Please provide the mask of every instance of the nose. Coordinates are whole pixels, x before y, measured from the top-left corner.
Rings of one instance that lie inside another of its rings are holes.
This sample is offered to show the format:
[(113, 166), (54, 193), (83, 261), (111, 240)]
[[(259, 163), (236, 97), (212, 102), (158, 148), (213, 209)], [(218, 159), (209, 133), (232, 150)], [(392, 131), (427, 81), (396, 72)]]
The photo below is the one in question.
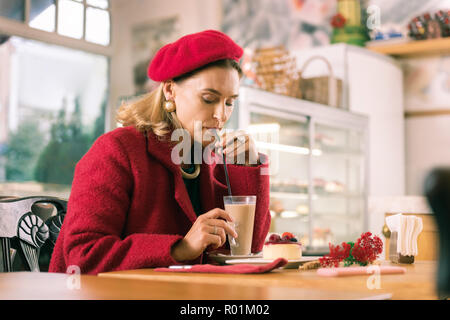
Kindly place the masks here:
[(226, 108), (225, 101), (224, 101), (221, 103), (217, 104), (214, 110), (214, 113), (213, 118), (217, 120), (215, 121), (218, 121), (220, 125), (226, 122)]

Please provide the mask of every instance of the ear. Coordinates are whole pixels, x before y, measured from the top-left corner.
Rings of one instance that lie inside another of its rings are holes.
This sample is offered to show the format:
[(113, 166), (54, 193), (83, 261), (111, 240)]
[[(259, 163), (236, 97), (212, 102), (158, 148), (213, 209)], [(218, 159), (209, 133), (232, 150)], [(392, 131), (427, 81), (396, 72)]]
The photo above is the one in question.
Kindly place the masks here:
[(167, 101), (176, 99), (175, 98), (175, 91), (174, 86), (175, 88), (175, 83), (172, 80), (166, 81), (163, 83), (163, 91), (165, 98)]

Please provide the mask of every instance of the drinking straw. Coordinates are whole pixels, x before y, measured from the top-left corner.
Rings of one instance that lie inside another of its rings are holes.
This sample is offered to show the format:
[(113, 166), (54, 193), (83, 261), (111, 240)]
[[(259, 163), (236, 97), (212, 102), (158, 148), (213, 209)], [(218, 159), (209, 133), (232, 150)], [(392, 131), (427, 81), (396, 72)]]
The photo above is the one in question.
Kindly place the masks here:
[[(222, 155), (224, 166), (224, 168), (226, 180), (228, 190), (228, 194), (231, 198), (232, 195), (227, 168), (226, 157), (224, 153), (222, 151)], [(232, 246), (237, 246), (237, 243), (235, 238), (230, 235), (229, 234), (230, 241)], [(215, 134), (219, 142), (221, 141), (220, 137), (217, 132), (217, 130), (214, 130)], [(222, 149), (223, 151), (223, 146)], [(231, 200), (232, 202), (232, 197)]]
[[(231, 196), (232, 196), (231, 188), (228, 173), (227, 168), (226, 157), (224, 153), (222, 151), (222, 155), (224, 166), (224, 168), (226, 180), (228, 191), (228, 195)], [(217, 132), (217, 130), (214, 130), (215, 134), (218, 139), (219, 142), (220, 140), (220, 138)]]

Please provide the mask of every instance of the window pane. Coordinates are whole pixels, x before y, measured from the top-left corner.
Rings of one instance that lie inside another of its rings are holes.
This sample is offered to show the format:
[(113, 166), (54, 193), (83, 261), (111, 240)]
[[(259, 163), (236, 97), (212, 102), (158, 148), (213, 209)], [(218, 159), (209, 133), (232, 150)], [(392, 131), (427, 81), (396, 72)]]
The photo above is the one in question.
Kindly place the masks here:
[(88, 7), (86, 13), (86, 34), (85, 38), (87, 41), (96, 43), (104, 45), (108, 45), (110, 38), (110, 25), (109, 12), (104, 10)]
[(31, 0), (30, 17), (30, 26), (34, 28), (46, 31), (53, 32), (55, 29), (55, 14), (56, 8), (54, 0)]
[(108, 7), (108, 1), (106, 0), (87, 0), (87, 4), (90, 5), (100, 8), (105, 9), (109, 8)]
[(81, 39), (83, 34), (83, 4), (79, 3), (69, 0), (60, 0), (58, 10), (59, 8), (58, 19), (58, 32), (59, 34), (74, 38)]
[(0, 3), (0, 16), (1, 16), (12, 19), (22, 21), (24, 21), (25, 11), (25, 0), (1, 0)]
[(48, 195), (68, 198), (70, 191), (75, 165), (90, 147), (95, 139), (104, 132), (105, 116), (107, 101), (107, 87), (108, 61), (105, 57), (16, 37), (12, 37), (0, 47), (0, 195), (30, 196), (35, 195)]

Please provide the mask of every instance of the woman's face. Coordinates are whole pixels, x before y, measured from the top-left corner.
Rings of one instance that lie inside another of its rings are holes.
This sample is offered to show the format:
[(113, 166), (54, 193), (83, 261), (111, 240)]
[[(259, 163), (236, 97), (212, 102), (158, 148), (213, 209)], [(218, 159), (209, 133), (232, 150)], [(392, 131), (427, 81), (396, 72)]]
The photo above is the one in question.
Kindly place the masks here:
[[(203, 138), (207, 129), (222, 129), (227, 121), (230, 117), (234, 108), (234, 103), (238, 96), (239, 86), (240, 80), (238, 71), (232, 68), (209, 67), (178, 83), (172, 81), (164, 83), (164, 92), (166, 99), (174, 101), (176, 106), (176, 114), (184, 129), (188, 131), (191, 136), (191, 140), (193, 143), (194, 133), (194, 124), (197, 123), (197, 130), (201, 129)], [(211, 142), (202, 140), (202, 146), (206, 146)]]

